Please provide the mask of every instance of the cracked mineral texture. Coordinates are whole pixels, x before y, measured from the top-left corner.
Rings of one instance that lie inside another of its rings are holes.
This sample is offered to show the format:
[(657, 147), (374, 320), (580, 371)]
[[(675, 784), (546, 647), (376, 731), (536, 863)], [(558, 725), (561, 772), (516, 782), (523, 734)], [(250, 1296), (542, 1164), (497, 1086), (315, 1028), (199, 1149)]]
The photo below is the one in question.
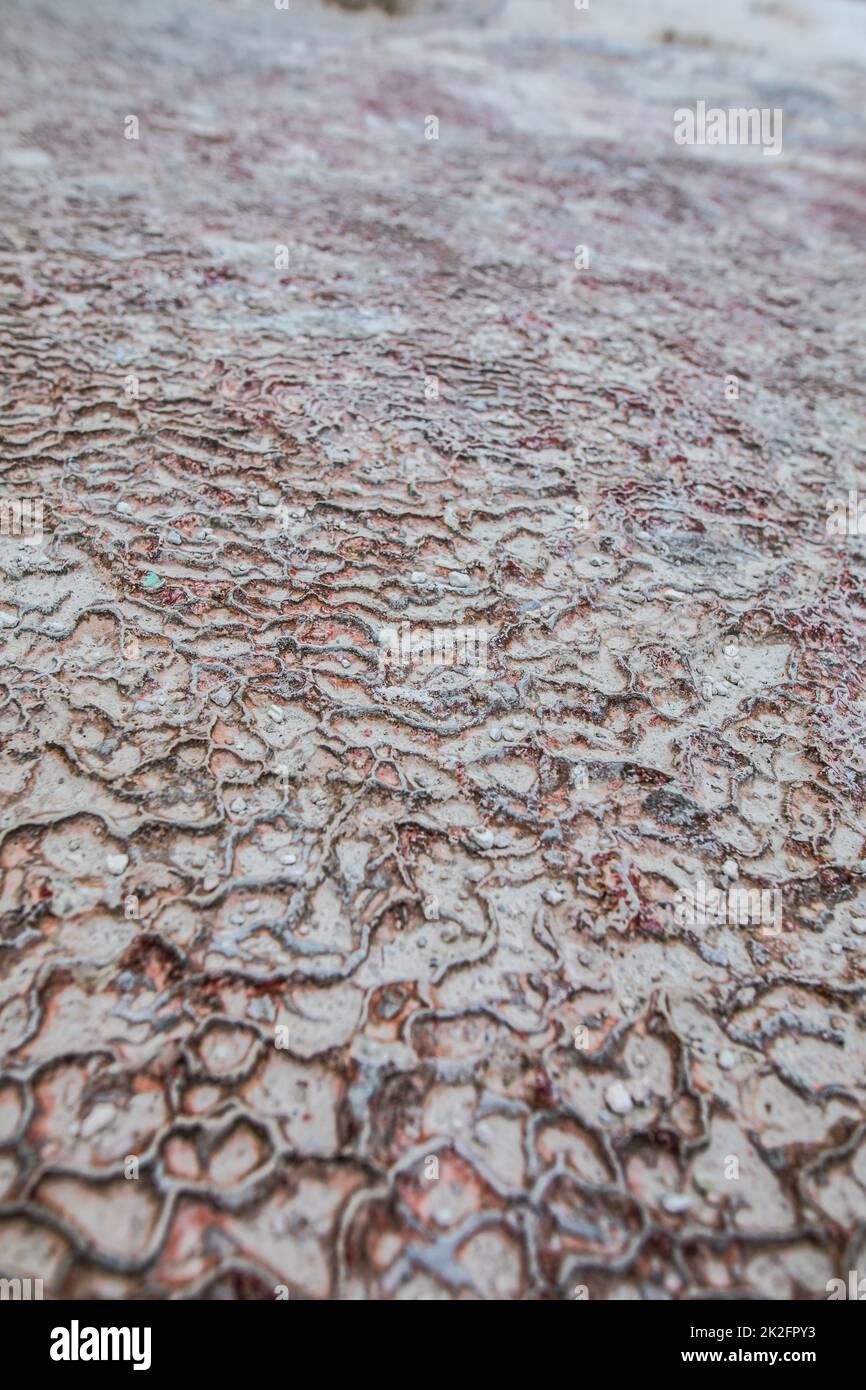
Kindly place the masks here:
[[(359, 7), (224, 0), (7, 2), (2, 14), (2, 565), (0, 1049), (0, 1274), (43, 1277), (47, 1296), (349, 1299), (824, 1298), (827, 1280), (866, 1265), (864, 538), (856, 534), (862, 439), (864, 7), (853, 0), (702, 6), (667, 0), (576, 7), (556, 0)], [(677, 144), (674, 112), (698, 104), (784, 113), (783, 146)]]

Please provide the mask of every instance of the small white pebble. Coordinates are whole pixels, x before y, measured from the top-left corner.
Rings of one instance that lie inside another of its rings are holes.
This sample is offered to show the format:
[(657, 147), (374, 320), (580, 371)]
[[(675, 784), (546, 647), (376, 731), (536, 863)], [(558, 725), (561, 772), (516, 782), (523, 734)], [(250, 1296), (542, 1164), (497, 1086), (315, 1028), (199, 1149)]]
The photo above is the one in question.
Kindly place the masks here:
[(693, 1199), (686, 1194), (678, 1193), (668, 1193), (662, 1199), (662, 1205), (665, 1211), (671, 1214), (680, 1214), (689, 1210), (693, 1204)]
[(115, 1111), (113, 1105), (106, 1103), (96, 1105), (80, 1125), (80, 1134), (82, 1138), (88, 1138), (107, 1126), (115, 1117)]
[(622, 1082), (616, 1081), (608, 1086), (604, 1093), (604, 1098), (607, 1108), (614, 1114), (622, 1116), (627, 1115), (633, 1109), (633, 1102), (628, 1090)]
[(476, 826), (471, 831), (472, 837), (481, 848), (490, 849), (494, 843), (494, 834), (489, 828), (481, 826)]
[(642, 1106), (648, 1103), (652, 1095), (652, 1091), (649, 1082), (643, 1078), (638, 1078), (631, 1086), (631, 1095), (634, 1102), (637, 1106)]
[(106, 867), (111, 874), (118, 875), (122, 874), (128, 866), (129, 858), (127, 854), (111, 854), (106, 857)]

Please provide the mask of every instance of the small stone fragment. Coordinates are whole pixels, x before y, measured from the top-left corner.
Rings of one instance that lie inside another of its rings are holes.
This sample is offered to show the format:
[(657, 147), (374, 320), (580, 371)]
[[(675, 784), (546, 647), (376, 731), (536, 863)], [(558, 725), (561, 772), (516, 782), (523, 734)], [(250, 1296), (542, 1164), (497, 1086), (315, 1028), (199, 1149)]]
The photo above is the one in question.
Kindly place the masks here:
[(494, 843), (494, 834), (488, 827), (478, 826), (471, 829), (471, 834), (476, 843), (483, 849), (488, 849), (492, 847)]
[(79, 1132), (82, 1138), (89, 1138), (108, 1125), (115, 1117), (115, 1108), (109, 1103), (100, 1103), (94, 1107), (81, 1123)]
[(606, 1088), (604, 1095), (605, 1103), (608, 1109), (614, 1114), (621, 1116), (629, 1114), (633, 1107), (632, 1099), (625, 1085), (620, 1081), (615, 1081)]
[(665, 1211), (671, 1214), (681, 1214), (689, 1210), (693, 1204), (693, 1199), (686, 1194), (678, 1193), (667, 1193), (662, 1199), (662, 1205)]

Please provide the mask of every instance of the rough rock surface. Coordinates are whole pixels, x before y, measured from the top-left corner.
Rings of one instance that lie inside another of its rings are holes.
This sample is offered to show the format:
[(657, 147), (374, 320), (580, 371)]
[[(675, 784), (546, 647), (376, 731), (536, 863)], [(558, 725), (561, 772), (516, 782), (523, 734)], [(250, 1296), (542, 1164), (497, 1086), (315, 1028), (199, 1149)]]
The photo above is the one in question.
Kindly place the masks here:
[[(10, 2), (1, 43), (2, 495), (45, 500), (42, 544), (1, 537), (0, 1272), (44, 1277), (47, 1293), (75, 1297), (318, 1298), (684, 1298), (706, 1294), (814, 1298), (866, 1257), (864, 539), (826, 534), (827, 503), (863, 481), (863, 6), (844, 0), (724, 6), (715, 18), (681, 2), (574, 7), (551, 0), (432, 7), (409, 16), (224, 0)], [(784, 154), (675, 146), (672, 110), (695, 101), (785, 109)], [(405, 621), (417, 630), (468, 624), (489, 633), (487, 670), (382, 662), (379, 632)], [(781, 892), (783, 930), (684, 922), (674, 904), (698, 882)]]

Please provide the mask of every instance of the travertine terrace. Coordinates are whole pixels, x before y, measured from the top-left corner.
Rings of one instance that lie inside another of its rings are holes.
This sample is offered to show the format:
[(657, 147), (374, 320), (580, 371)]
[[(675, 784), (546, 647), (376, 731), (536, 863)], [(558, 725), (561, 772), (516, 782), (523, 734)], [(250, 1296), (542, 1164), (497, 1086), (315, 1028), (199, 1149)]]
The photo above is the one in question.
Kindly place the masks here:
[[(852, 0), (724, 5), (517, 0), (409, 6), (410, 13), (262, 0), (149, 0), (145, 5), (5, 1), (1, 46), (2, 498), (42, 501), (43, 535), (1, 536), (0, 1273), (43, 1277), (47, 1297), (122, 1298), (475, 1299), (825, 1298), (826, 1280), (866, 1266), (864, 536), (827, 534), (827, 505), (865, 482), (862, 448), (864, 6)], [(784, 109), (784, 152), (678, 147), (672, 112), (698, 101)], [(484, 665), (383, 660), (380, 633), (470, 627), (488, 638)], [(752, 922), (692, 923), (676, 907), (697, 885), (780, 893), (782, 931)]]

